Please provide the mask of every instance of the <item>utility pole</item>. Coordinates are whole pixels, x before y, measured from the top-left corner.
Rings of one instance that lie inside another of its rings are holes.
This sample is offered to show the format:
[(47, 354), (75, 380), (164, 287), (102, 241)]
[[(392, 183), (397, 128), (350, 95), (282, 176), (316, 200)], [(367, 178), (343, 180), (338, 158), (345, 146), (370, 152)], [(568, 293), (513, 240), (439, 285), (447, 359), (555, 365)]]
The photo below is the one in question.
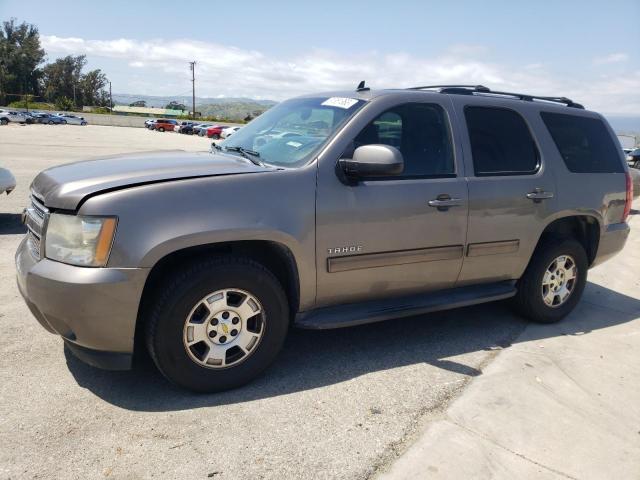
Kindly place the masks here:
[(73, 90), (73, 97), (74, 111), (76, 108), (76, 89), (75, 84), (76, 83), (72, 84)]
[(109, 81), (109, 86), (110, 104), (110, 114), (112, 114), (112, 109), (113, 105), (112, 98), (112, 90), (111, 81)]
[(192, 61), (194, 62), (189, 62), (192, 75), (192, 116), (194, 120), (196, 116), (195, 105), (195, 67), (196, 61)]

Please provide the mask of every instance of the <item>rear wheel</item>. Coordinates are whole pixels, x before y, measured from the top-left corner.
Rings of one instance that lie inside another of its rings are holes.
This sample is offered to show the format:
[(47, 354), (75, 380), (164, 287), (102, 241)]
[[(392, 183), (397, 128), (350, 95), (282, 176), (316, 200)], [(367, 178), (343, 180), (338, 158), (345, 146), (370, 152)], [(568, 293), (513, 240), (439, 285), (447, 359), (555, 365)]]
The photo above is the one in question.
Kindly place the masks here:
[(514, 299), (515, 306), (521, 315), (533, 321), (543, 323), (553, 323), (559, 321), (571, 312), (581, 298), (587, 279), (588, 262), (584, 247), (574, 239), (556, 239), (547, 241), (538, 246), (524, 274), (518, 283), (518, 291)]
[(0, 124), (2, 125), (6, 125), (8, 124), (8, 120), (6, 118), (2, 118), (1, 120), (0, 118)]
[(640, 169), (640, 160), (636, 160), (633, 166), (633, 168), (638, 169)]
[(161, 127), (157, 129), (159, 132), (163, 132), (165, 131), (164, 127)]
[(183, 387), (200, 392), (222, 391), (243, 385), (258, 376), (275, 358), (282, 346), (288, 330), (288, 305), (284, 291), (275, 277), (263, 266), (249, 259), (234, 257), (219, 257), (192, 264), (176, 275), (159, 290), (146, 325), (146, 340), (150, 354), (160, 371), (171, 381)]
[(66, 120), (62, 120), (61, 123), (61, 124), (66, 125), (67, 123), (67, 121)]

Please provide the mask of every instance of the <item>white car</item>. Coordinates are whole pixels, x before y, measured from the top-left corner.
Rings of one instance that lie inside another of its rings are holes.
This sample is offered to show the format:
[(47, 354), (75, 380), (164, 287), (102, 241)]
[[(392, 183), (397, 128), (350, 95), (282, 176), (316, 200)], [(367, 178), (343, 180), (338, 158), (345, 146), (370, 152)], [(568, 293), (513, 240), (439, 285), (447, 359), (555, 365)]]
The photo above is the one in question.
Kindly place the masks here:
[(27, 119), (26, 115), (20, 112), (4, 110), (0, 110), (0, 124), (5, 125), (9, 123), (9, 122), (26, 123)]
[(71, 114), (56, 114), (59, 116), (65, 119), (68, 124), (77, 125), (87, 125), (87, 121), (83, 117), (79, 117)]
[(230, 136), (237, 131), (242, 127), (236, 126), (232, 127), (229, 127), (225, 128), (221, 131), (220, 136), (221, 139), (225, 139)]
[(9, 194), (15, 189), (16, 183), (15, 178), (9, 170), (0, 167), (0, 194), (5, 193)]

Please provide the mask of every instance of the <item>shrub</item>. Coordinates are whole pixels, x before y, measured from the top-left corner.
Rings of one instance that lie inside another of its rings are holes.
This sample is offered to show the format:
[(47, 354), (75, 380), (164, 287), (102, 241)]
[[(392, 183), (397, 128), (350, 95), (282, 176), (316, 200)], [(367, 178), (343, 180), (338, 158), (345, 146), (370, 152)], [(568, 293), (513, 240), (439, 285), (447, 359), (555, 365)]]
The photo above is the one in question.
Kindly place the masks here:
[(75, 107), (73, 101), (67, 97), (59, 97), (55, 102), (55, 106), (57, 110), (65, 111), (69, 111), (74, 110)]

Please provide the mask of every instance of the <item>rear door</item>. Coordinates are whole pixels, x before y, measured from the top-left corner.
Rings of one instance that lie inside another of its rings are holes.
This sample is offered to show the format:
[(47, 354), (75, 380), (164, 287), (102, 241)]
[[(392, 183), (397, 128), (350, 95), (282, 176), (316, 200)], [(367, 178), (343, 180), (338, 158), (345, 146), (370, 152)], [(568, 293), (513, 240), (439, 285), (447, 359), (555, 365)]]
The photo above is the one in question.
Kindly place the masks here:
[(469, 220), (465, 258), (458, 285), (498, 281), (519, 278), (526, 267), (541, 233), (557, 209), (557, 191), (553, 170), (534, 134), (542, 127), (538, 113), (527, 115), (525, 102), (457, 95), (451, 95), (460, 123), (464, 126), (462, 138), (469, 191)]
[(348, 146), (342, 157), (349, 157), (357, 147), (369, 144), (386, 144), (397, 148), (403, 153), (405, 168), (401, 176), (364, 179), (353, 185), (343, 184), (335, 173), (338, 156), (322, 160), (318, 179), (316, 223), (317, 301), (319, 306), (399, 296), (454, 286), (461, 267), (465, 241), (467, 218), (467, 189), (460, 160), (461, 156), (454, 143), (449, 101), (446, 96), (427, 96), (422, 103), (419, 96), (413, 94), (411, 102), (382, 98), (362, 112), (357, 129), (353, 125)]

